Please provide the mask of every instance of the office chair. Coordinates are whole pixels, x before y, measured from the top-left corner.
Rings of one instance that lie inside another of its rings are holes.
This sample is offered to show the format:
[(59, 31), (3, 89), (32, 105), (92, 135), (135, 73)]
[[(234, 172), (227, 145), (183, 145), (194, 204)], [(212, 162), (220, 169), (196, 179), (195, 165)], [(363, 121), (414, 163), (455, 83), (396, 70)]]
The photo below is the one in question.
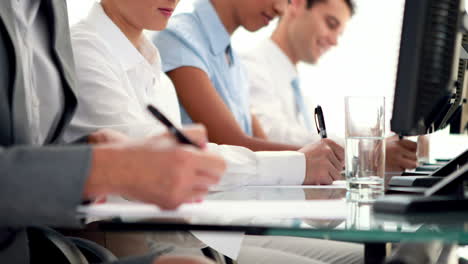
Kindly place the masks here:
[(29, 240), (31, 263), (33, 264), (46, 262), (51, 263), (88, 264), (116, 261), (117, 259), (110, 251), (93, 242), (84, 239), (71, 237), (66, 237), (51, 228), (43, 227), (30, 227), (27, 231)]
[(107, 249), (96, 243), (82, 238), (74, 237), (67, 237), (81, 252), (85, 257), (89, 263), (104, 263), (115, 261), (119, 259)]
[(214, 261), (218, 264), (237, 264), (237, 262), (236, 261), (231, 259), (228, 257), (223, 255), (214, 249), (210, 247), (206, 247), (202, 249), (201, 250), (204, 256)]
[(74, 244), (59, 233), (52, 229), (44, 227), (31, 227), (27, 229), (29, 243), (31, 264), (42, 263), (46, 262), (51, 263), (59, 263), (82, 264), (89, 264), (85, 257), (81, 252)]
[(440, 241), (430, 241), (425, 243), (407, 242), (401, 242), (397, 247), (392, 255), (386, 259), (385, 264), (407, 264), (420, 263), (427, 264), (450, 263), (459, 263), (456, 254), (457, 245), (453, 244), (445, 244)]

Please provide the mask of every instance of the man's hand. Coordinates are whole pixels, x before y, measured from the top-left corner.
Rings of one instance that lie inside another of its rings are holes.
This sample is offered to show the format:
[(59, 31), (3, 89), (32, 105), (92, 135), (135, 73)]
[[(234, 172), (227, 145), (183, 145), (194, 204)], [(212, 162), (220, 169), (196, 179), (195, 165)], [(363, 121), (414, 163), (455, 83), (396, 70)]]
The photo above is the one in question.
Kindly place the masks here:
[(323, 139), (319, 142), (314, 144), (308, 145), (301, 149), (299, 151), (305, 154), (306, 158), (306, 176), (303, 185), (309, 185), (332, 184), (336, 180), (342, 180), (341, 172), (344, 167), (344, 150), (340, 145), (329, 139)]
[[(185, 145), (178, 144), (173, 136), (169, 134), (159, 136), (136, 142), (132, 141), (120, 144), (105, 145), (94, 149), (93, 162), (91, 173), (85, 188), (85, 197), (90, 198), (110, 194), (116, 194), (141, 201), (155, 204), (165, 209), (173, 209), (184, 203), (200, 200), (208, 191), (210, 186), (219, 182), (221, 176), (227, 167), (223, 159), (213, 154)], [(183, 131), (188, 137), (201, 145), (206, 143), (206, 133), (203, 128), (199, 127)]]
[(416, 155), (417, 147), (417, 143), (409, 140), (404, 139), (400, 140), (397, 136), (393, 136), (386, 139), (386, 172), (396, 172), (403, 171), (406, 169), (413, 169), (417, 167), (417, 153)]

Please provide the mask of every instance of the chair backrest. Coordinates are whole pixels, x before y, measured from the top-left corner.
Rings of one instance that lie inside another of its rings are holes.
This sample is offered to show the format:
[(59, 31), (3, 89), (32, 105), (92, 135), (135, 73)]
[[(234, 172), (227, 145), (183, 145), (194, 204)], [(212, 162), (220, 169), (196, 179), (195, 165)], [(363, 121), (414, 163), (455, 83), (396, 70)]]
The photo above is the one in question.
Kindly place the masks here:
[(66, 237), (75, 244), (90, 263), (104, 263), (116, 261), (118, 260), (116, 256), (107, 249), (96, 243), (82, 238), (74, 237)]
[(27, 229), (29, 242), (31, 263), (58, 263), (81, 264), (90, 264), (85, 257), (74, 243), (59, 233), (52, 229), (45, 227), (31, 227)]

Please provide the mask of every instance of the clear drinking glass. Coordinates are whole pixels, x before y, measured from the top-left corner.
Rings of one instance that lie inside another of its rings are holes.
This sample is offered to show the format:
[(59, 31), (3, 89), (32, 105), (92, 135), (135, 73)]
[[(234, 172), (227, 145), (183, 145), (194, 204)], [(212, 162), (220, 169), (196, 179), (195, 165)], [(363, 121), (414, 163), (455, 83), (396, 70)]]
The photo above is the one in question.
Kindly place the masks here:
[(351, 96), (345, 98), (345, 125), (346, 153), (345, 157), (346, 161), (346, 178), (348, 190), (348, 195), (352, 200), (367, 201), (371, 201), (384, 193), (385, 171), (385, 142), (384, 138), (385, 132), (385, 101), (384, 97), (357, 97)]

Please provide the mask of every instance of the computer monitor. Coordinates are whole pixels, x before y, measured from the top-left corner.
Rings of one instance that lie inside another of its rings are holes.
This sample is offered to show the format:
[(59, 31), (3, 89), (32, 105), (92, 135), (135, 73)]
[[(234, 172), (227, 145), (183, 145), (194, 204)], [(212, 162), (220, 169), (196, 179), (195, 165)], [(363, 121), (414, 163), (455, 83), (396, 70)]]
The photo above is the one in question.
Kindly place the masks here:
[(465, 9), (463, 0), (406, 0), (405, 7), (401, 41), (393, 110), (390, 129), (401, 136), (410, 136), (430, 133), (446, 126), (448, 120), (458, 106), (454, 99), (457, 89), (458, 70), (462, 37), (462, 27), (464, 19)]
[[(459, 94), (461, 95), (460, 100), (460, 104), (455, 110), (454, 108), (453, 114), (447, 121), (450, 128), (450, 134), (468, 134), (468, 71), (465, 71), (465, 83), (461, 90)], [(466, 62), (465, 67), (468, 65), (468, 62)]]
[(462, 47), (458, 71), (458, 87), (457, 95), (460, 95), (457, 98), (460, 103), (459, 107), (455, 109), (453, 114), (448, 121), (448, 123), (450, 126), (450, 134), (468, 134), (468, 34), (464, 34), (462, 41)]
[(450, 134), (468, 134), (468, 93), (465, 93), (465, 96), (463, 100), (463, 103), (457, 110), (454, 114), (452, 119), (450, 122)]
[[(447, 126), (462, 102), (467, 64), (465, 58), (461, 57), (462, 51), (462, 32), (466, 30), (467, 18), (464, 5), (464, 0), (406, 0), (404, 15), (396, 84), (391, 127), (392, 131), (402, 136), (410, 136), (427, 134)], [(385, 213), (407, 213), (419, 211), (468, 210), (468, 197), (465, 197), (464, 183), (468, 178), (468, 166), (466, 162), (468, 151), (467, 150), (452, 162), (456, 166), (444, 167), (440, 172), (444, 177), (439, 182), (424, 193), (424, 197), (403, 195), (388, 196), (380, 198), (374, 205), (374, 211)]]

